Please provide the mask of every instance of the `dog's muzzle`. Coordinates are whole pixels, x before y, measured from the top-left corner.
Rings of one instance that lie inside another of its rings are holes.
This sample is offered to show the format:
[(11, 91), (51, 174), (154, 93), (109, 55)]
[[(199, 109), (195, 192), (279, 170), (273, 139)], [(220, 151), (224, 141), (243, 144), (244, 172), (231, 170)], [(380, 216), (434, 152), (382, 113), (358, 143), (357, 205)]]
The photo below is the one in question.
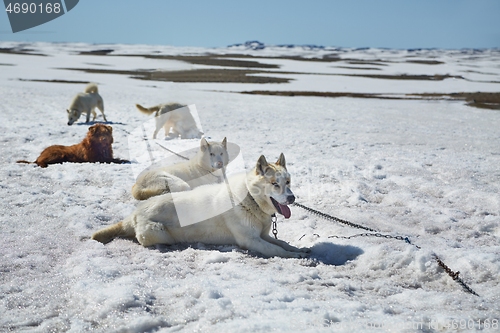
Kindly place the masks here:
[(212, 168), (215, 169), (221, 169), (224, 165), (225, 164), (221, 161), (215, 161), (217, 162), (212, 162)]

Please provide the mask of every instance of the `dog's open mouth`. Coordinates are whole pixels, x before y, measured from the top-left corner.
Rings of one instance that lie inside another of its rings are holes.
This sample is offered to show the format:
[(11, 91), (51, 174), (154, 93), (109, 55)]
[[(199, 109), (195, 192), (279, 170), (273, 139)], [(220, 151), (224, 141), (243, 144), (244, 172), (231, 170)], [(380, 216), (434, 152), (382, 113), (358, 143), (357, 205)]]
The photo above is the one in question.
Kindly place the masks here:
[(279, 203), (271, 197), (272, 198), (270, 198), (278, 213), (282, 215), (287, 219), (290, 218), (291, 214), (290, 208), (286, 205), (281, 204)]

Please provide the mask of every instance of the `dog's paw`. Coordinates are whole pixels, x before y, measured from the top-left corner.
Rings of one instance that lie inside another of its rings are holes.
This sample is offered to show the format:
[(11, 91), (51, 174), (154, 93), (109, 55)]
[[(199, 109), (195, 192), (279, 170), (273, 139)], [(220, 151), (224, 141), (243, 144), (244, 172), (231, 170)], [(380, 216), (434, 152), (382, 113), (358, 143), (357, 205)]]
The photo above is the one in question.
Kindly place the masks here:
[(303, 253), (310, 253), (311, 251), (311, 249), (309, 248), (304, 248), (306, 247), (301, 248), (297, 248), (295, 247), (290, 251), (294, 252)]
[(305, 258), (309, 255), (307, 253), (301, 252), (289, 252), (288, 257), (291, 258), (296, 258), (298, 259)]

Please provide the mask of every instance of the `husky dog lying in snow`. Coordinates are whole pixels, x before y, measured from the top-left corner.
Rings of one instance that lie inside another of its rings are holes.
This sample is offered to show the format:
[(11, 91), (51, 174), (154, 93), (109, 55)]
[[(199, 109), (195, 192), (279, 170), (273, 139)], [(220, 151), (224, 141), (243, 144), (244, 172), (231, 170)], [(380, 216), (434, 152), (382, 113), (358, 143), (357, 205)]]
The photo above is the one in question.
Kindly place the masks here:
[(112, 132), (112, 127), (102, 124), (95, 124), (89, 128), (86, 136), (82, 142), (71, 146), (55, 145), (45, 148), (35, 162), (30, 162), (23, 160), (17, 161), (17, 163), (34, 163), (43, 168), (47, 167), (50, 164), (56, 164), (66, 162), (74, 162), (78, 163), (89, 162), (93, 163), (97, 162), (106, 163), (128, 163), (129, 161), (114, 158), (112, 148), (113, 139)]
[(87, 85), (83, 93), (77, 94), (73, 99), (70, 105), (69, 109), (67, 109), (68, 117), (68, 125), (72, 125), (76, 121), (78, 120), (83, 112), (86, 112), (86, 122), (88, 123), (90, 119), (90, 112), (93, 116), (93, 121), (95, 120), (96, 116), (95, 108), (97, 107), (101, 112), (105, 122), (107, 121), (104, 114), (104, 110), (103, 99), (99, 94), (97, 85), (92, 83)]
[(204, 137), (200, 143), (200, 148), (196, 155), (188, 161), (160, 168), (149, 170), (140, 175), (132, 188), (132, 195), (139, 200), (145, 200), (151, 197), (170, 192), (177, 192), (189, 190), (198, 186), (208, 184), (221, 182), (223, 169), (227, 166), (229, 160), (226, 137), (220, 142), (208, 142)]
[(116, 237), (134, 237), (145, 247), (157, 244), (170, 245), (183, 242), (200, 242), (208, 244), (234, 244), (244, 249), (258, 252), (266, 256), (275, 256), (297, 258), (305, 257), (310, 250), (296, 248), (283, 241), (272, 238), (269, 234), (272, 222), (272, 216), (277, 212), (289, 218), (291, 214), (288, 205), (294, 202), (295, 198), (290, 188), (290, 176), (286, 168), (284, 155), (282, 153), (276, 163), (268, 163), (263, 155), (259, 158), (255, 167), (248, 173), (236, 174), (229, 178), (228, 183), (224, 183), (201, 186), (190, 191), (163, 194), (140, 203), (134, 212), (122, 221), (94, 233), (91, 238), (105, 244)]
[(194, 119), (187, 106), (176, 103), (171, 103), (167, 104), (162, 104), (148, 108), (146, 108), (138, 104), (135, 105), (140, 112), (150, 115), (155, 112), (156, 128), (153, 135), (153, 139), (155, 139), (160, 129), (163, 127), (165, 132), (165, 136), (168, 136), (171, 129), (175, 136), (179, 136), (183, 139), (189, 139), (200, 138), (203, 134), (198, 128)]

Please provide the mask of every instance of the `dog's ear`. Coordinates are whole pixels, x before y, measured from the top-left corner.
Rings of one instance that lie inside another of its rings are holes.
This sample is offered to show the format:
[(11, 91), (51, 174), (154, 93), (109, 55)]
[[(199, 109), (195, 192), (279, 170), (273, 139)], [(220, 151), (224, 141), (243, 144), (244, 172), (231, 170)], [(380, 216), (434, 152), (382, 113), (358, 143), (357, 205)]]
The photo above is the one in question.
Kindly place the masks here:
[(225, 149), (227, 150), (227, 139), (225, 136), (223, 140), (222, 139), (222, 144)]
[(94, 126), (89, 127), (88, 131), (90, 134), (94, 134), (96, 130), (96, 125), (92, 125)]
[(286, 169), (286, 164), (285, 157), (283, 153), (281, 153), (276, 163), (276, 165), (277, 165), (281, 166)]
[(209, 145), (208, 141), (204, 138), (202, 138), (200, 142), (200, 149), (203, 153), (204, 152), (208, 149)]
[(259, 175), (263, 176), (265, 174), (268, 167), (268, 163), (264, 155), (261, 155), (258, 160), (256, 166), (256, 174)]

